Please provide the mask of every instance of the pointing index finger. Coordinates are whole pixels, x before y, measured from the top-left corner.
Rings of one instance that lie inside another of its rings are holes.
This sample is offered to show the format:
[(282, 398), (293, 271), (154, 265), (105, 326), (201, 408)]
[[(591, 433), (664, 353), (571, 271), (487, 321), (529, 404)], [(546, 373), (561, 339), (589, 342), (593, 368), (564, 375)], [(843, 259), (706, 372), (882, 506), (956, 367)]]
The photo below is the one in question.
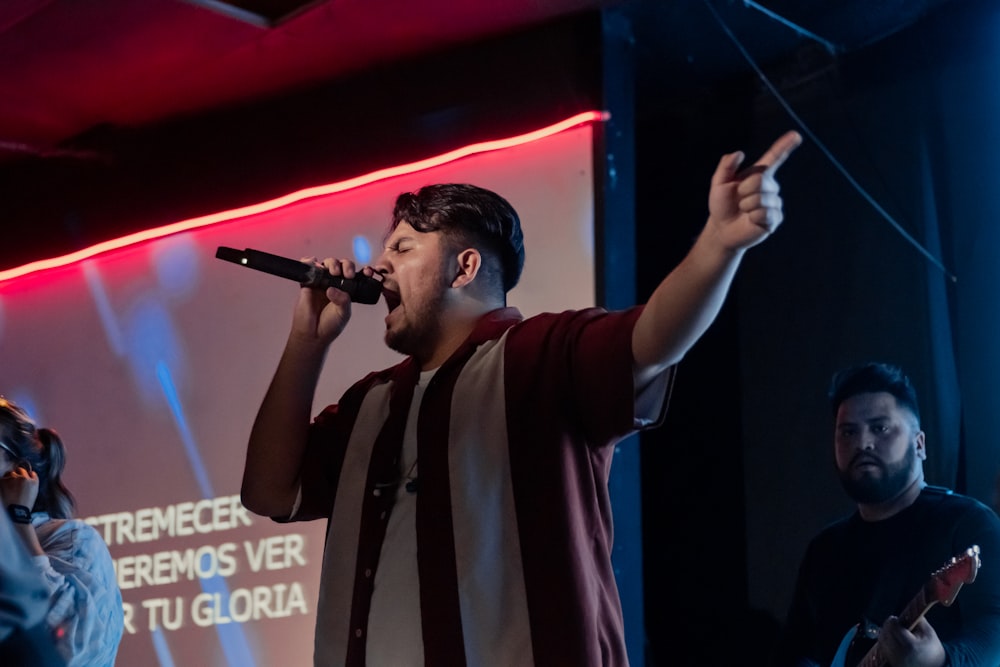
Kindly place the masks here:
[(796, 131), (793, 130), (786, 133), (776, 140), (763, 156), (755, 162), (755, 166), (763, 167), (771, 174), (780, 167), (788, 157), (802, 142), (802, 136)]

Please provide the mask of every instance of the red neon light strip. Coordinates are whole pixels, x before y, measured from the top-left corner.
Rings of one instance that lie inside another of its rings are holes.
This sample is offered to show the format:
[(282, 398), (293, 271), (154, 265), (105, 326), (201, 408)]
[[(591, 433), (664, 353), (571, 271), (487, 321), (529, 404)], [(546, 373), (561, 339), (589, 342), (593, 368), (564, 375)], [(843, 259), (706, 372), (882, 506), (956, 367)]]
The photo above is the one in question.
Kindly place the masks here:
[(495, 151), (536, 141), (584, 124), (606, 121), (611, 115), (604, 111), (588, 111), (573, 116), (552, 125), (527, 133), (512, 137), (473, 144), (436, 156), (407, 164), (383, 169), (332, 184), (307, 188), (269, 201), (190, 219), (147, 230), (97, 244), (85, 249), (54, 258), (32, 262), (18, 267), (0, 272), (0, 283), (31, 274), (64, 266), (131, 245), (164, 237), (202, 227), (229, 221), (273, 210), (308, 199), (341, 192), (400, 175), (410, 174), (445, 164), (472, 155)]

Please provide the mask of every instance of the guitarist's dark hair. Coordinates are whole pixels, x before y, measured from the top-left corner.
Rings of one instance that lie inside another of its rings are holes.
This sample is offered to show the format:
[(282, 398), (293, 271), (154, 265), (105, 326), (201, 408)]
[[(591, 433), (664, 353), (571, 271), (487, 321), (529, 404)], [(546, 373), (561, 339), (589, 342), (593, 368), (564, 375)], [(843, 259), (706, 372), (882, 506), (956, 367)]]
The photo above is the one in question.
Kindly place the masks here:
[(899, 367), (881, 362), (869, 362), (839, 371), (833, 377), (828, 394), (833, 415), (836, 416), (839, 407), (847, 398), (864, 393), (886, 392), (892, 395), (900, 406), (912, 412), (919, 428), (920, 416), (916, 392), (909, 379)]

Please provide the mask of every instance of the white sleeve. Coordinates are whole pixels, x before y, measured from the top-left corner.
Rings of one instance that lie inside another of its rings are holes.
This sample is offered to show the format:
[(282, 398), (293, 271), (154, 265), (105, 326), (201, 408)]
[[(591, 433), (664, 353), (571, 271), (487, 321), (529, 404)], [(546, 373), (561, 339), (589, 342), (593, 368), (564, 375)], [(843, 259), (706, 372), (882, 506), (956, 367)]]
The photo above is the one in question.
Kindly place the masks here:
[(122, 599), (116, 579), (113, 563), (106, 545), (93, 527), (77, 520), (51, 521), (37, 526), (39, 538), (46, 555), (33, 558), (49, 590), (49, 606), (47, 621), (60, 639), (60, 647), (68, 659), (68, 666), (111, 667), (114, 663), (124, 626)]

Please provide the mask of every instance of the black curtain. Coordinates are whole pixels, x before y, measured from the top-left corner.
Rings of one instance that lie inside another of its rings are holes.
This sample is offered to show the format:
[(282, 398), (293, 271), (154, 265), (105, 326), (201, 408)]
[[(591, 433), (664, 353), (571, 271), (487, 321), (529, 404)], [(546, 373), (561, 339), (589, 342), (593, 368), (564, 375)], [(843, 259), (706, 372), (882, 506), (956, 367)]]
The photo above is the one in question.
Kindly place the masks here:
[[(745, 619), (783, 618), (806, 541), (831, 520), (852, 509), (833, 473), (832, 416), (825, 397), (831, 375), (841, 367), (872, 359), (902, 365), (918, 387), (927, 442), (926, 480), (992, 502), (1000, 460), (1000, 403), (994, 379), (1000, 374), (1000, 162), (994, 158), (1000, 145), (1000, 8), (993, 2), (954, 2), (895, 35), (846, 56), (810, 49), (793, 62), (766, 71), (783, 98), (813, 134), (779, 171), (787, 219), (775, 235), (747, 255), (718, 326), (681, 365), (673, 421), (643, 443), (644, 484), (662, 483), (646, 491), (647, 601), (684, 599), (689, 621), (667, 622), (671, 601), (646, 611), (653, 651), (669, 664), (687, 664), (677, 647), (691, 644), (705, 624), (732, 627), (734, 613)], [(703, 220), (708, 180), (721, 152), (744, 149), (752, 160), (795, 121), (767, 88), (750, 76), (713, 91), (700, 91), (644, 118), (639, 130), (639, 250), (640, 292), (683, 254)], [(669, 571), (695, 553), (711, 576), (676, 578)]]

